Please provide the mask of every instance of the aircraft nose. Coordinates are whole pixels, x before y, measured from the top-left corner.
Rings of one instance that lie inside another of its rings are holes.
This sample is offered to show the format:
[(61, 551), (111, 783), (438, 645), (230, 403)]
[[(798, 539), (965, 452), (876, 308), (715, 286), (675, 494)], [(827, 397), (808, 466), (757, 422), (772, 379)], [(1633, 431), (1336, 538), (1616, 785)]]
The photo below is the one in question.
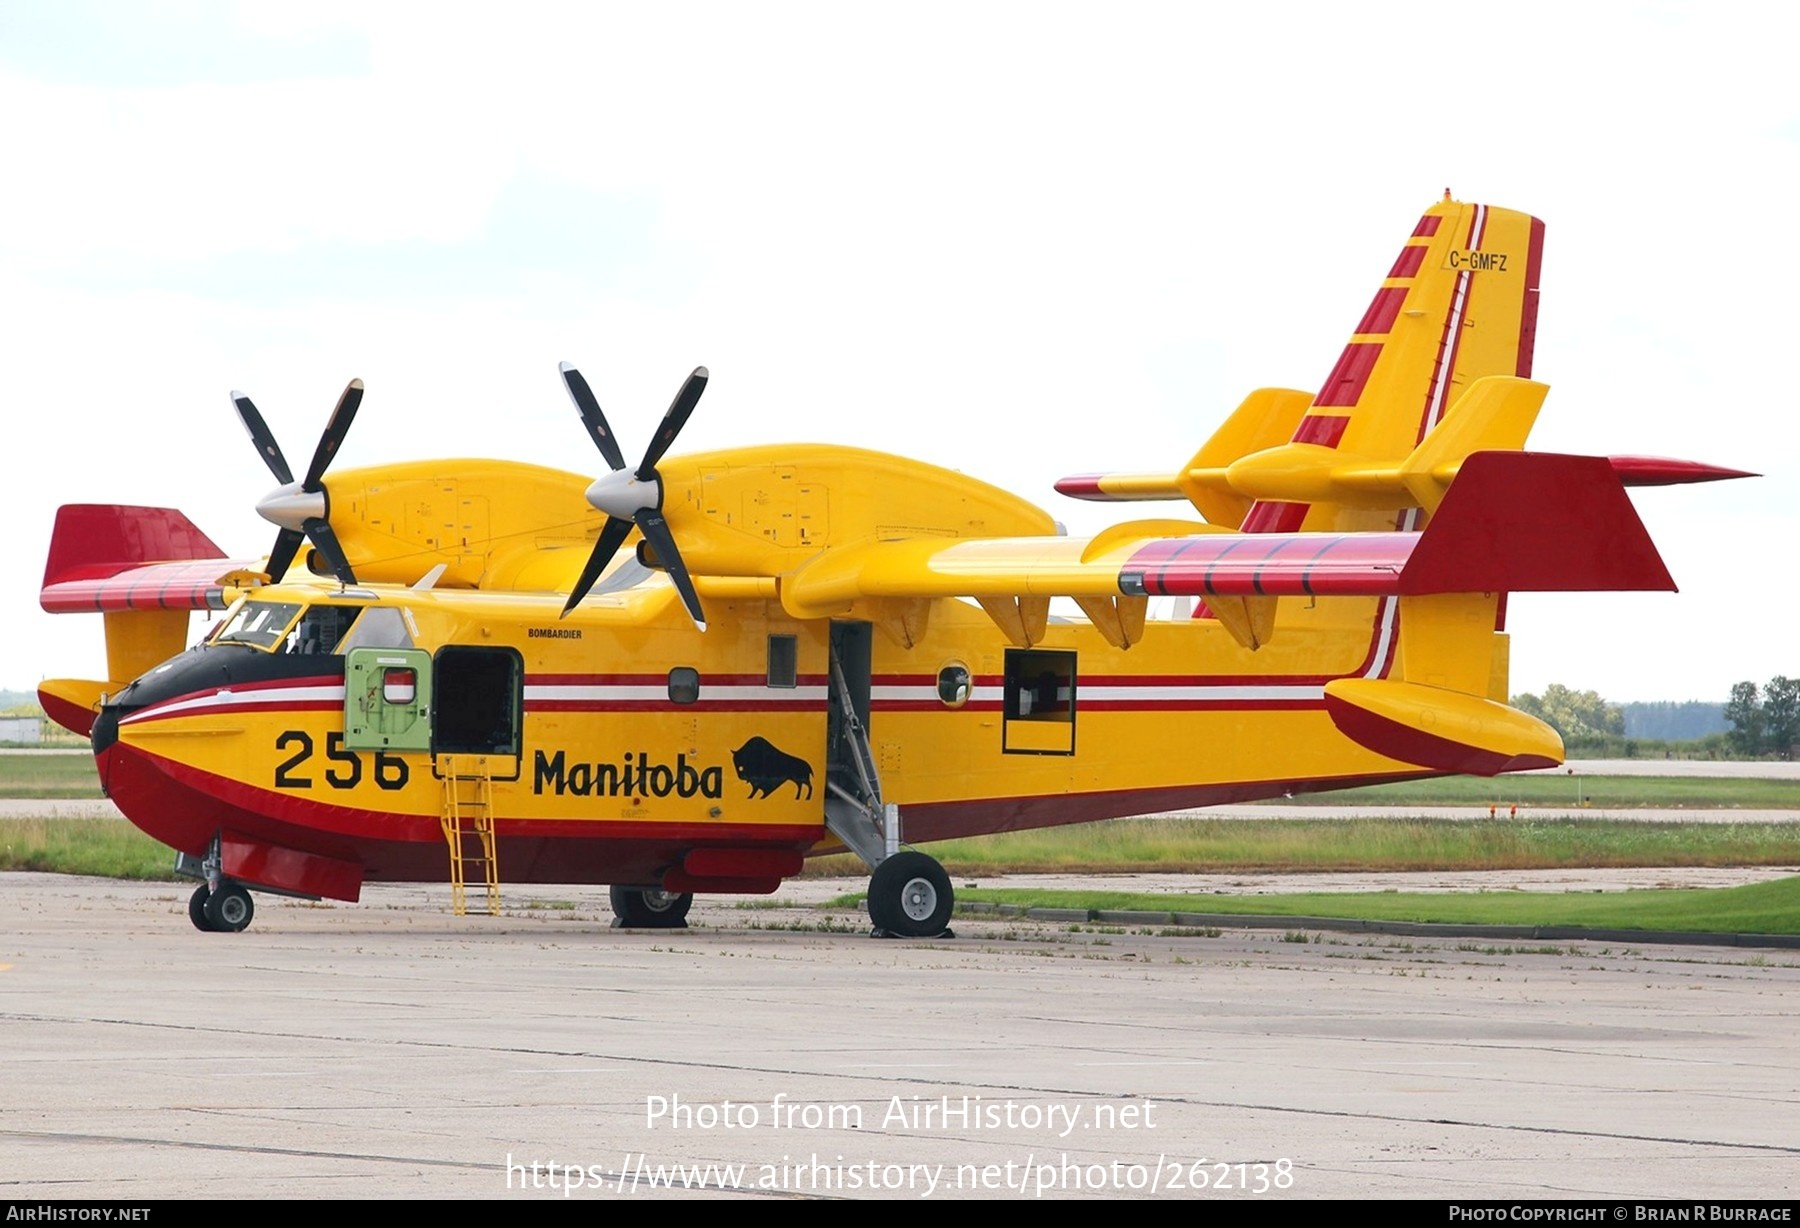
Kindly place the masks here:
[(92, 747), (96, 757), (101, 756), (117, 742), (120, 712), (118, 706), (112, 703), (104, 704), (94, 722), (91, 732)]

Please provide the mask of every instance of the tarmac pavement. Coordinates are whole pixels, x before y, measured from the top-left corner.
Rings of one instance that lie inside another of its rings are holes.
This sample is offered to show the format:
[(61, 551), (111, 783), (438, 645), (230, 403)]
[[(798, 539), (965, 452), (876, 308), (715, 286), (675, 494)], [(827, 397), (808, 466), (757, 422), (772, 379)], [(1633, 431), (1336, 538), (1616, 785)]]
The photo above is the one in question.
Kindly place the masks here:
[(772, 900), (699, 902), (690, 931), (613, 931), (604, 888), (508, 888), (503, 916), (449, 916), (445, 886), (373, 886), (358, 906), (259, 897), (256, 923), (243, 934), (200, 934), (186, 920), (187, 887), (14, 873), (0, 877), (8, 921), (0, 948), (0, 1196), (12, 1198), (662, 1197), (1679, 1198), (1791, 1197), (1800, 1191), (1800, 953), (1634, 943), (1507, 943), (1284, 931), (1194, 930), (958, 918), (954, 940), (872, 940), (861, 917), (803, 906), (809, 897), (859, 884), (801, 881)]

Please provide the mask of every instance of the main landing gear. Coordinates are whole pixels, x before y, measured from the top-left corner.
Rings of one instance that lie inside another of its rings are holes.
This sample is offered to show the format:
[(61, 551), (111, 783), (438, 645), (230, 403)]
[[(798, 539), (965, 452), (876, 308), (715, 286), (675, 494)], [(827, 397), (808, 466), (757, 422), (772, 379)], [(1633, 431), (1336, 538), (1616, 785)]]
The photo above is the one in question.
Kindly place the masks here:
[(950, 936), (948, 925), (954, 907), (954, 893), (947, 873), (935, 859), (924, 853), (909, 850), (895, 853), (879, 862), (871, 876), (866, 906), (877, 937), (916, 938)]
[(614, 885), (610, 892), (611, 903), (615, 916), (615, 928), (686, 928), (686, 918), (693, 901), (692, 893), (677, 894), (656, 889), (634, 888)]
[(197, 929), (206, 932), (240, 932), (249, 926), (254, 916), (254, 902), (247, 888), (240, 884), (225, 880), (214, 890), (206, 883), (201, 883), (190, 898), (188, 910), (190, 919)]
[(876, 758), (867, 732), (873, 681), (872, 623), (834, 621), (830, 625), (825, 824), (828, 832), (872, 870), (866, 902), (875, 937), (924, 938), (953, 937), (947, 926), (955, 903), (949, 876), (934, 858), (913, 850), (901, 850), (904, 842), (900, 805), (883, 801)]

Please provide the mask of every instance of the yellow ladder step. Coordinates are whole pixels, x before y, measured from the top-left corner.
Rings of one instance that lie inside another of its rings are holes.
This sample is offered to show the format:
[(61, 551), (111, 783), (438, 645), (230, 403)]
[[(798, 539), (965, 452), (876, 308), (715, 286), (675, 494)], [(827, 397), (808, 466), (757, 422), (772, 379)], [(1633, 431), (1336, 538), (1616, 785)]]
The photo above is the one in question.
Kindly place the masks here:
[[(466, 863), (477, 863), (486, 882), (489, 915), (500, 914), (500, 897), (492, 813), (491, 782), (486, 756), (442, 756), (438, 762), (442, 783), (441, 825), (449, 853), (449, 872), (454, 915), (466, 915)], [(476, 843), (472, 851), (466, 843), (471, 837)]]

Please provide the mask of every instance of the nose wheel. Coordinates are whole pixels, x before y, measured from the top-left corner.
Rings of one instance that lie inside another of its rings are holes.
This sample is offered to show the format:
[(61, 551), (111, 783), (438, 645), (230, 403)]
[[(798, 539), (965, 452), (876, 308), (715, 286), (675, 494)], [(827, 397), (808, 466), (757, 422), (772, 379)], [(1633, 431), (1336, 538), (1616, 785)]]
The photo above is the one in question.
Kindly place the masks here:
[(240, 932), (249, 926), (254, 916), (254, 904), (250, 892), (240, 884), (232, 882), (221, 882), (215, 891), (206, 882), (197, 887), (190, 899), (188, 910), (190, 919), (196, 928), (204, 932)]
[(877, 936), (921, 938), (947, 935), (954, 902), (954, 894), (948, 875), (934, 858), (916, 851), (903, 851), (886, 858), (876, 868), (870, 880), (867, 904), (869, 914)]

